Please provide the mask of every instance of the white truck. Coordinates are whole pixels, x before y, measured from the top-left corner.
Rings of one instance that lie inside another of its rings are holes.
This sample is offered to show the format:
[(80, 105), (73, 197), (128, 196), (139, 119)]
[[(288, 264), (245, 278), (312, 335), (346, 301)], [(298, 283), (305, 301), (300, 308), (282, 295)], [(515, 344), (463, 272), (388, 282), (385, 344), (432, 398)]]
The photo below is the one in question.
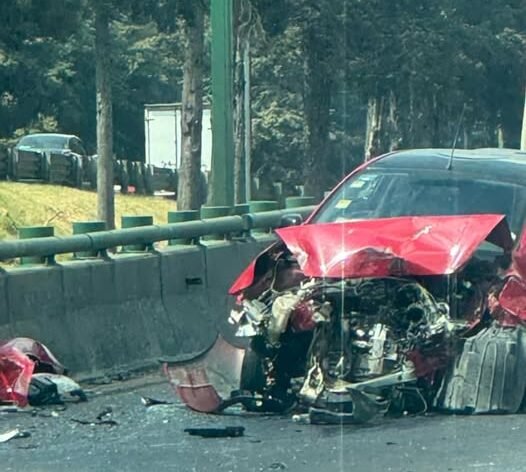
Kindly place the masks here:
[[(159, 168), (173, 168), (178, 169), (181, 164), (182, 146), (181, 119), (181, 103), (167, 103), (165, 104), (144, 104), (145, 134), (145, 162)], [(203, 172), (208, 173), (211, 169), (212, 143), (211, 110), (209, 106), (204, 106), (202, 120), (201, 168)]]

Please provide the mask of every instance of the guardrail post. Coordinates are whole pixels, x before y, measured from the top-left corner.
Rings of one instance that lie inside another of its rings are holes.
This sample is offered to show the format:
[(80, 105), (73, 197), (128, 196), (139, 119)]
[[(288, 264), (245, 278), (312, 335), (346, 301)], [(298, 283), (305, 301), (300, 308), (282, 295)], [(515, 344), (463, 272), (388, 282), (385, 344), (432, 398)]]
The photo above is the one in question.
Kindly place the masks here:
[[(278, 202), (269, 200), (262, 200), (258, 201), (251, 201), (249, 204), (250, 213), (255, 213), (271, 211), (278, 210), (279, 206)], [(269, 228), (261, 228), (253, 230), (253, 232), (258, 233), (270, 233), (272, 228), (268, 227)]]
[[(82, 234), (103, 231), (106, 229), (106, 225), (104, 221), (82, 221), (78, 222), (73, 222), (72, 226), (74, 235), (78, 234)], [(106, 256), (106, 250), (102, 250), (100, 251), (91, 251), (79, 252), (73, 253), (73, 259), (97, 258), (99, 255)]]
[[(54, 236), (54, 227), (50, 226), (32, 226), (30, 227), (22, 227), (18, 228), (18, 235), (19, 239), (25, 239), (45, 237), (50, 237)], [(46, 264), (51, 265), (55, 263), (54, 253), (46, 256), (24, 257), (20, 257), (20, 264), (24, 265), (33, 264)]]
[[(232, 209), (228, 206), (202, 206), (200, 212), (201, 219), (215, 218), (217, 217), (228, 216)], [(212, 234), (201, 237), (201, 240), (205, 241), (222, 240), (228, 239), (226, 234)]]
[(284, 201), (284, 196), (283, 183), (281, 182), (274, 182), (272, 185), (273, 191), (273, 195), (274, 199), (278, 202), (278, 206), (283, 209)]
[(84, 170), (84, 177), (89, 183), (90, 189), (95, 190), (97, 189), (97, 159), (91, 156), (86, 159), (87, 166)]
[[(180, 210), (178, 211), (169, 211), (167, 219), (168, 223), (177, 223), (198, 220), (199, 218), (199, 210)], [(180, 239), (173, 239), (169, 241), (169, 245), (189, 245), (195, 243), (195, 239), (191, 238), (184, 238)]]
[[(250, 212), (250, 207), (248, 203), (245, 203), (241, 204), (235, 204), (233, 208), (232, 209), (231, 214), (234, 216), (241, 216)], [(250, 230), (246, 231), (242, 231), (238, 233), (232, 234), (232, 238), (243, 239), (249, 237), (250, 237)]]
[[(121, 229), (153, 225), (153, 216), (149, 215), (133, 215), (129, 216), (121, 216)], [(138, 252), (153, 251), (153, 242), (148, 244), (142, 244), (123, 246), (121, 252)]]

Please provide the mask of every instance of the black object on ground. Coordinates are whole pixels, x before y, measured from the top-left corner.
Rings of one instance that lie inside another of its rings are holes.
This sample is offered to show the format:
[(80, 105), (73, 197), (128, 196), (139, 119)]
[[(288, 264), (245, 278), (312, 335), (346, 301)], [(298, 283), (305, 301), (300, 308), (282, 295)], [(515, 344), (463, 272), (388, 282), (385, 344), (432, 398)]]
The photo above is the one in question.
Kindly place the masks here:
[(169, 405), (174, 403), (149, 397), (146, 397), (142, 396), (141, 399), (142, 404), (147, 407), (157, 405)]
[(234, 437), (239, 437), (244, 435), (245, 428), (241, 426), (234, 427), (214, 428), (186, 428), (184, 431), (191, 435), (204, 437), (209, 438)]

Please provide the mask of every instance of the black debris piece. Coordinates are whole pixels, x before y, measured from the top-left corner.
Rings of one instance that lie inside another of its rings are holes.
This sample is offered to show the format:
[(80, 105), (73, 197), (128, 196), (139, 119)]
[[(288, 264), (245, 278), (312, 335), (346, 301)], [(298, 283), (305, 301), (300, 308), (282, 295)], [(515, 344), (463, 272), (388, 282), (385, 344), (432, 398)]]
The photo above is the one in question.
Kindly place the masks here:
[(148, 407), (156, 405), (169, 405), (174, 403), (162, 400), (155, 399), (150, 397), (146, 397), (142, 396), (141, 398), (141, 402), (142, 402), (144, 406)]
[(112, 411), (112, 407), (105, 407), (96, 417), (97, 420), (101, 421), (101, 420), (109, 418), (112, 414), (113, 410)]
[(239, 437), (244, 435), (245, 428), (241, 426), (234, 426), (236, 427), (212, 428), (187, 428), (183, 431), (191, 435), (195, 436), (199, 436), (207, 438), (235, 437)]

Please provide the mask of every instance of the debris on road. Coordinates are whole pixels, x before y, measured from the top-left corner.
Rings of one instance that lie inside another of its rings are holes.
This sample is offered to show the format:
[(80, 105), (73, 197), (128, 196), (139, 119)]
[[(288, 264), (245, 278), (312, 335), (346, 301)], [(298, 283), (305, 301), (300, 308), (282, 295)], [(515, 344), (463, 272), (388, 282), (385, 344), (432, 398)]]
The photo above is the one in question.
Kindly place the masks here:
[(117, 426), (119, 423), (112, 418), (113, 412), (113, 408), (110, 406), (104, 408), (96, 415), (95, 420), (89, 419), (85, 419), (71, 418), (71, 421), (80, 424), (94, 426), (102, 425), (113, 426)]
[(28, 394), (28, 401), (30, 405), (35, 406), (58, 404), (62, 403), (61, 397), (58, 393), (57, 385), (46, 377), (38, 377), (38, 374), (34, 374), (31, 379)]
[(27, 410), (25, 410), (22, 408), (16, 406), (4, 405), (5, 406), (0, 406), (0, 414), (10, 413), (14, 413), (27, 412)]
[(75, 418), (71, 418), (71, 421), (79, 424), (93, 426), (106, 425), (111, 427), (114, 426), (118, 426), (119, 424), (118, 422), (112, 419), (104, 419), (98, 420), (100, 419), (92, 420), (87, 420)]
[[(214, 345), (206, 352), (194, 359), (178, 362), (174, 360), (163, 362), (163, 370), (176, 394), (187, 406), (196, 411), (210, 413), (217, 413), (234, 404), (242, 403), (243, 399), (241, 395), (234, 399), (229, 393), (234, 389), (238, 389), (241, 370), (241, 365), (244, 353), (244, 349), (232, 346), (219, 335)], [(222, 392), (230, 397), (225, 401), (209, 379), (209, 372), (220, 372), (220, 377), (228, 391)]]
[(172, 402), (167, 401), (163, 400), (160, 400), (149, 397), (141, 396), (141, 401), (144, 406), (147, 407), (158, 405), (170, 405), (174, 403)]
[(21, 431), (18, 429), (14, 429), (1, 434), (0, 435), (0, 443), (3, 443), (8, 441), (12, 439), (26, 438), (31, 436), (30, 432), (25, 431)]
[(103, 419), (107, 419), (111, 417), (113, 412), (113, 411), (112, 407), (106, 407), (96, 416), (97, 420), (102, 421)]
[(287, 469), (287, 467), (285, 463), (281, 462), (274, 462), (276, 463), (272, 463), (269, 467), (270, 470), (283, 470)]
[(204, 427), (198, 428), (187, 428), (183, 431), (191, 435), (195, 436), (199, 436), (207, 438), (239, 437), (244, 435), (245, 428), (241, 426), (233, 426), (235, 427), (213, 428), (208, 428)]
[(57, 393), (62, 401), (87, 401), (87, 396), (79, 384), (69, 377), (61, 374), (45, 373), (36, 373), (38, 374), (33, 374), (31, 383), (36, 380), (42, 380), (47, 381), (56, 386)]
[(44, 401), (55, 401), (58, 394), (58, 389), (51, 386), (52, 382), (36, 377), (37, 374), (42, 373), (62, 375), (66, 373), (65, 367), (60, 363), (46, 346), (30, 338), (18, 337), (5, 342), (0, 342), (0, 402), (23, 407), (28, 404), (30, 393), (37, 403)]

